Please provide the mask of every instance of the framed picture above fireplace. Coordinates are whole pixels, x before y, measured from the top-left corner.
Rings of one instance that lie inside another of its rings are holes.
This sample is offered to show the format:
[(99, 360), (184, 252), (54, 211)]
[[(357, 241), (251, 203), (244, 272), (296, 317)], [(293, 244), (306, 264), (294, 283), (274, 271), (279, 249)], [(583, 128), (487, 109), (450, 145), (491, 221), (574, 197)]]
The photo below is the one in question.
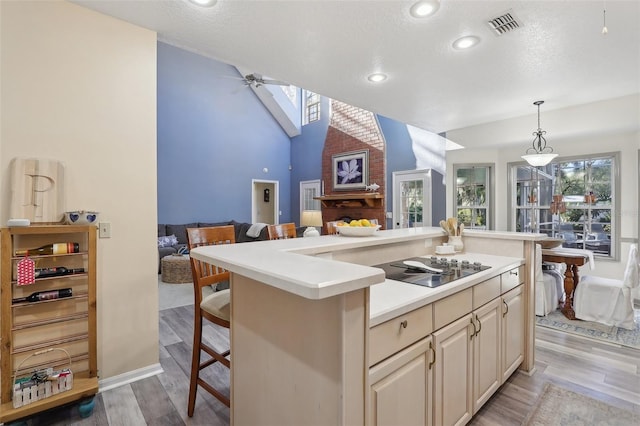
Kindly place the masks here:
[(362, 150), (338, 154), (332, 156), (332, 162), (333, 190), (343, 190), (364, 189), (368, 183), (369, 175), (369, 167), (368, 162), (369, 150)]

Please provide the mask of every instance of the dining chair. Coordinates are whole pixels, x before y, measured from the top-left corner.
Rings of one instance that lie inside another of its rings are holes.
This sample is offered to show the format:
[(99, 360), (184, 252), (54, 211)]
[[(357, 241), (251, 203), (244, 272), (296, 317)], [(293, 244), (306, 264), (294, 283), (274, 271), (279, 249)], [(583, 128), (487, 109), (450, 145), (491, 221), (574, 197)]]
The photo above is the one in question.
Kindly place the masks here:
[(535, 316), (544, 316), (556, 310), (563, 295), (563, 279), (564, 281), (563, 271), (556, 270), (548, 271), (543, 271), (542, 248), (540, 244), (536, 244), (535, 257)]
[(286, 223), (282, 224), (268, 225), (268, 236), (269, 240), (276, 240), (281, 239), (296, 238), (297, 236), (296, 228), (294, 223)]
[(329, 235), (334, 235), (338, 233), (337, 229), (337, 223), (340, 221), (329, 221), (325, 223), (326, 234)]
[(583, 320), (598, 322), (604, 324), (633, 330), (635, 327), (632, 291), (639, 286), (639, 279), (640, 259), (637, 244), (631, 244), (624, 276), (622, 280), (586, 275), (582, 277), (574, 292), (573, 306), (576, 318)]
[[(194, 288), (194, 334), (191, 371), (188, 404), (188, 416), (192, 417), (194, 410), (198, 384), (228, 407), (230, 406), (230, 399), (223, 393), (205, 381), (200, 376), (200, 370), (218, 362), (230, 369), (230, 349), (220, 352), (202, 341), (203, 318), (221, 327), (230, 329), (230, 289), (217, 291), (203, 299), (202, 290), (204, 286), (211, 286), (229, 279), (230, 274), (226, 269), (190, 257)], [(209, 245), (231, 244), (235, 243), (234, 225), (212, 227), (192, 228), (187, 228), (187, 238), (190, 251), (197, 247)], [(201, 363), (201, 351), (207, 353), (211, 358)]]

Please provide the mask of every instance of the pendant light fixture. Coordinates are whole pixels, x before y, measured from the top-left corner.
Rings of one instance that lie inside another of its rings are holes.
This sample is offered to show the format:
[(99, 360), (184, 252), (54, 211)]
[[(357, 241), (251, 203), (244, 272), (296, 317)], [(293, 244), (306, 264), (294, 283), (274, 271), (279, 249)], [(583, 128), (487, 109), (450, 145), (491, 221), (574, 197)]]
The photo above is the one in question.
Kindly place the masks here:
[(538, 107), (538, 130), (532, 133), (535, 137), (532, 143), (532, 147), (528, 148), (524, 155), (520, 157), (525, 160), (529, 164), (536, 167), (540, 166), (544, 166), (550, 163), (559, 154), (554, 154), (552, 146), (547, 146), (546, 140), (544, 137), (545, 132), (540, 127), (540, 105), (544, 103), (544, 101), (536, 101), (532, 103)]
[(608, 31), (606, 24), (606, 3), (603, 2), (603, 23), (602, 34), (605, 35), (609, 32)]

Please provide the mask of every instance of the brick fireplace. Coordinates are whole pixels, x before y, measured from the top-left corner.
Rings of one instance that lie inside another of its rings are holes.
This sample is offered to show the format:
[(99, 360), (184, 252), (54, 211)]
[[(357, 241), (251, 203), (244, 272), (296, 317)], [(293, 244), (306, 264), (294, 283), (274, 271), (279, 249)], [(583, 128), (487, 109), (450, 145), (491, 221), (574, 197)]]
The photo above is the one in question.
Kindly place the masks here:
[[(321, 197), (322, 203), (322, 214), (324, 222), (346, 218), (355, 219), (376, 219), (385, 228), (385, 205), (384, 198), (386, 182), (385, 175), (385, 142), (377, 121), (373, 113), (332, 99), (330, 123), (324, 145), (322, 159), (322, 177), (325, 197)], [(363, 189), (347, 190), (337, 190), (333, 188), (333, 156), (361, 150), (368, 150), (368, 184), (379, 184), (376, 194)]]

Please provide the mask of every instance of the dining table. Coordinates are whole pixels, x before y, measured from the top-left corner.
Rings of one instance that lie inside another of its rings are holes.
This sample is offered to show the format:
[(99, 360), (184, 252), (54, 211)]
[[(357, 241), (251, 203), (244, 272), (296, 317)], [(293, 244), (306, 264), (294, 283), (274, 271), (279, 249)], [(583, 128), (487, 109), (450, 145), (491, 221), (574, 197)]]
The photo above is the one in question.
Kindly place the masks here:
[(592, 269), (594, 268), (593, 255), (589, 250), (575, 249), (570, 249), (562, 248), (546, 249), (542, 249), (542, 260), (547, 262), (562, 263), (567, 265), (564, 276), (564, 283), (565, 299), (561, 311), (568, 319), (572, 320), (576, 319), (573, 307), (573, 299), (575, 290), (579, 283), (579, 267), (589, 263)]

